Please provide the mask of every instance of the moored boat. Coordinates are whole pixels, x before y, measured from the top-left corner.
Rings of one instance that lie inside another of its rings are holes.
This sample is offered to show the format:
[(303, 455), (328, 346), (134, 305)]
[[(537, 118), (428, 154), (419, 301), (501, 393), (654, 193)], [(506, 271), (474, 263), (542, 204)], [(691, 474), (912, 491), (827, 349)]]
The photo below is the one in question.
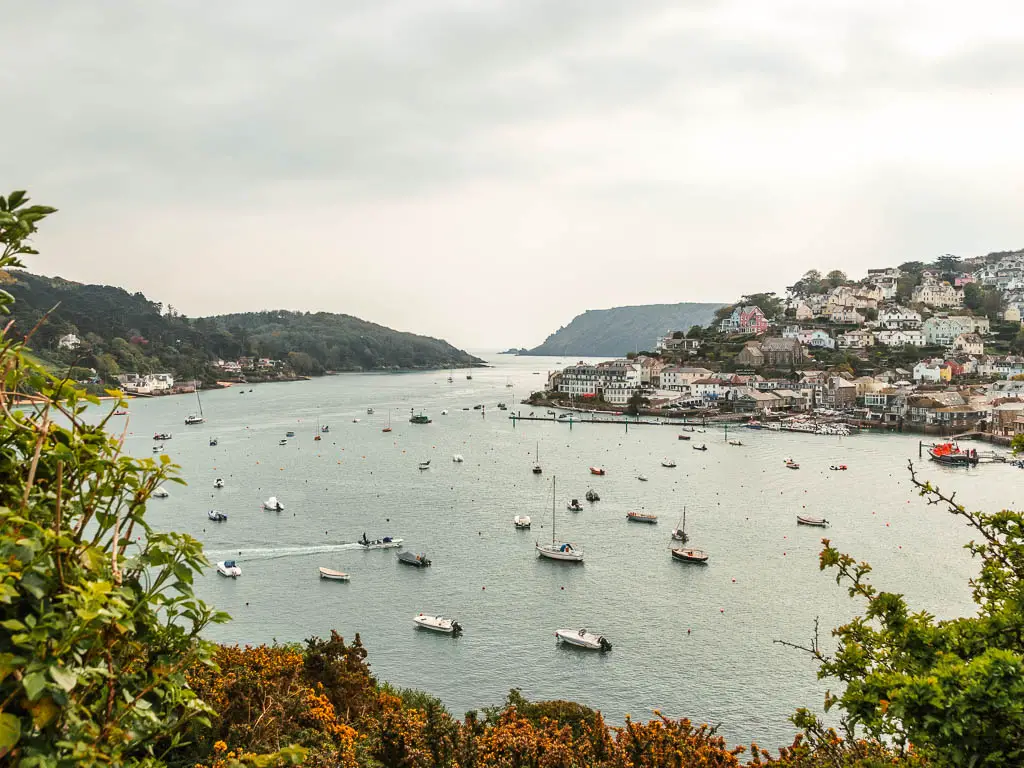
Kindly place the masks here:
[(742, 446), (743, 444), (741, 441), (737, 440), (730, 440), (729, 439), (728, 444), (732, 446)]
[(585, 554), (572, 543), (556, 541), (555, 530), (555, 490), (556, 484), (553, 476), (552, 481), (552, 539), (551, 544), (540, 545), (539, 542), (535, 542), (535, 548), (539, 556), (549, 559), (570, 562), (582, 562)]
[(689, 435), (681, 434), (678, 435), (678, 440), (688, 441), (692, 438)]
[(706, 563), (709, 558), (709, 554), (702, 550), (685, 547), (671, 548), (671, 554), (674, 559), (685, 562), (696, 563)]
[(643, 482), (647, 482), (648, 480), (647, 476), (643, 474), (639, 474), (637, 478), (638, 480)]
[(456, 635), (462, 633), (462, 626), (454, 619), (441, 616), (432, 616), (420, 614), (412, 619), (419, 628), (441, 633)]
[(214, 482), (213, 487), (218, 489), (224, 487), (224, 482), (221, 478), (217, 478)]
[(234, 560), (219, 561), (216, 565), (217, 572), (226, 577), (236, 578), (242, 575), (241, 569)]
[(214, 437), (215, 438), (210, 438), (209, 443), (209, 447), (214, 447), (218, 445), (218, 439)]
[(412, 416), (409, 420), (411, 424), (431, 424), (431, 419), (427, 416), (421, 413)]
[(797, 515), (797, 522), (802, 525), (820, 527), (825, 527), (829, 524), (827, 520), (823, 518), (812, 517), (810, 516)]
[(955, 443), (949, 442), (934, 445), (928, 449), (929, 457), (938, 463), (953, 466), (976, 466), (980, 460), (976, 449), (961, 450)]
[(589, 632), (585, 629), (560, 629), (555, 631), (555, 635), (558, 641), (573, 646), (590, 650), (607, 651), (611, 649), (611, 644), (601, 635)]
[(532, 520), (530, 516), (524, 515), (518, 515), (513, 518), (513, 524), (516, 529), (529, 529), (531, 526)]
[(573, 498), (567, 505), (567, 510), (575, 512), (579, 512), (583, 510), (583, 508), (578, 499)]
[(404, 564), (419, 568), (427, 567), (431, 565), (431, 561), (423, 553), (417, 554), (406, 551), (398, 554), (398, 561)]
[(707, 444), (702, 444), (698, 446), (696, 445), (692, 446), (693, 449), (699, 451), (707, 451), (708, 449), (706, 445)]
[(427, 461), (421, 461), (417, 467), (421, 470), (426, 470), (430, 468), (430, 460), (425, 460)]
[(339, 571), (323, 567), (319, 567), (318, 570), (320, 578), (326, 580), (345, 581), (349, 581), (350, 577), (349, 574)]
[(172, 433), (163, 433), (159, 432), (154, 434), (153, 439), (162, 441), (164, 440), (168, 440), (172, 439)]
[(686, 510), (684, 509), (683, 516), (672, 531), (671, 534), (671, 538), (685, 544), (689, 538), (685, 531)]
[(462, 463), (464, 462), (464, 458), (462, 454), (454, 454), (451, 460), (455, 463)]
[(216, 510), (210, 510), (208, 513), (208, 518), (212, 521), (219, 522), (226, 521), (228, 518), (227, 514), (220, 512)]
[(839, 465), (831, 465), (829, 470), (836, 471), (845, 471), (849, 468), (844, 463)]
[(598, 493), (591, 489), (587, 491), (585, 497), (588, 502), (596, 502), (600, 500)]
[(674, 468), (677, 466), (675, 461), (668, 458), (664, 458), (661, 463), (661, 466), (667, 468)]
[(155, 498), (166, 498), (170, 495), (168, 491), (162, 487), (158, 487), (152, 491), (151, 496)]
[(786, 468), (793, 470), (797, 470), (801, 467), (798, 463), (791, 459), (786, 459), (785, 464)]
[(280, 446), (284, 446), (288, 444), (288, 440), (285, 438), (283, 438), (279, 440), (279, 444)]
[(631, 511), (632, 512), (627, 512), (626, 517), (628, 521), (635, 522), (654, 524), (658, 522), (658, 516), (654, 514)]
[(284, 506), (279, 501), (276, 496), (270, 496), (263, 504), (263, 509), (270, 511), (284, 511)]
[(286, 437), (290, 438), (295, 436), (295, 432), (292, 430), (290, 430), (286, 432)]
[(602, 476), (606, 474), (606, 470), (603, 468), (595, 466), (591, 466), (589, 469), (590, 473), (594, 475)]

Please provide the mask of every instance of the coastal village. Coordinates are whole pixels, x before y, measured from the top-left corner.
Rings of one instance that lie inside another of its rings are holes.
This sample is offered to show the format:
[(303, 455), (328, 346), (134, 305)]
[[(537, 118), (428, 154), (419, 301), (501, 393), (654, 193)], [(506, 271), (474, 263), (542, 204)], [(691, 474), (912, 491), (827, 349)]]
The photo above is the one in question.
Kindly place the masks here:
[(809, 272), (782, 296), (758, 293), (720, 311), (711, 325), (667, 332), (652, 350), (597, 364), (577, 363), (549, 375), (546, 392), (536, 394), (531, 400), (586, 410), (627, 410), (655, 415), (744, 414), (757, 419), (806, 423), (811, 416), (852, 426), (945, 435), (972, 434), (1005, 443), (1024, 430), (1024, 338), (1020, 325), (1024, 306), (1024, 251), (961, 260), (954, 256), (942, 256), (933, 266), (912, 262), (896, 267), (869, 270), (863, 279), (852, 281), (841, 272)]

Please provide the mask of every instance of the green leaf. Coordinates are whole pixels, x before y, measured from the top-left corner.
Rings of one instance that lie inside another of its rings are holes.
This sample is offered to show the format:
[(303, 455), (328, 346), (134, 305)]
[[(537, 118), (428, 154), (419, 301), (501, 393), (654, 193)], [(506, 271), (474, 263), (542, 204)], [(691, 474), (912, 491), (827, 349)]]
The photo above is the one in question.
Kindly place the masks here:
[(20, 738), (21, 732), (21, 726), (19, 718), (12, 714), (3, 712), (0, 716), (0, 755), (4, 754), (16, 745)]
[(22, 681), (22, 684), (30, 701), (35, 701), (46, 687), (46, 679), (43, 672), (39, 671), (25, 675)]
[(0, 623), (0, 627), (12, 631), (22, 631), (27, 629), (26, 625), (18, 619), (10, 619)]
[(78, 680), (77, 674), (67, 668), (58, 666), (53, 666), (49, 668), (50, 676), (64, 691), (69, 692), (74, 688)]

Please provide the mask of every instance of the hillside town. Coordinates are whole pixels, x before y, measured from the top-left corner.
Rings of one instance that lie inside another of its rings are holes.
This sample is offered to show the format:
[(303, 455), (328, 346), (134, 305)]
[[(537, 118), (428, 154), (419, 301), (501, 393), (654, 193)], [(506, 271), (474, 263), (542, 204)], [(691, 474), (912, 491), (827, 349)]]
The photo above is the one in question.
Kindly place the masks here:
[(862, 280), (850, 280), (841, 272), (808, 272), (783, 295), (755, 294), (721, 310), (711, 326), (668, 331), (651, 350), (596, 364), (579, 363), (551, 374), (541, 400), (584, 409), (623, 409), (660, 414), (748, 414), (758, 419), (813, 414), (857, 426), (950, 435), (978, 432), (1000, 442), (1024, 431), (1024, 334), (1020, 323), (1024, 309), (1024, 255), (1024, 251), (964, 259), (945, 255), (929, 265), (916, 262), (869, 271)]

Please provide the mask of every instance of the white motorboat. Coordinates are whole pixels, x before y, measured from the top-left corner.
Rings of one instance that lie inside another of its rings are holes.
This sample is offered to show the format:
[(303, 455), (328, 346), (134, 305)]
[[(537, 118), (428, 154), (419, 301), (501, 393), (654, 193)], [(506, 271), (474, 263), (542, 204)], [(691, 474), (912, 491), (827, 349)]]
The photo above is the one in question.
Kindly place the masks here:
[(552, 539), (551, 544), (540, 545), (539, 541), (535, 543), (535, 548), (539, 556), (554, 560), (573, 562), (582, 562), (585, 554), (571, 542), (557, 542), (555, 535), (555, 479), (552, 477)]
[(518, 515), (513, 518), (514, 527), (518, 529), (530, 529), (532, 521), (530, 516), (522, 515)]
[(270, 511), (283, 511), (284, 507), (279, 501), (276, 496), (271, 496), (267, 501), (263, 502), (263, 509)]
[(462, 454), (454, 454), (452, 458), (452, 461), (456, 463), (462, 463), (464, 462), (464, 458)]
[(374, 540), (369, 540), (364, 533), (363, 538), (356, 543), (367, 550), (372, 549), (398, 548), (402, 546), (403, 539), (399, 538), (385, 537)]
[(418, 468), (421, 470), (426, 470), (430, 468), (430, 460), (426, 460), (428, 461), (421, 461), (419, 464)]
[(322, 567), (318, 567), (318, 571), (321, 579), (341, 581), (349, 581), (349, 574), (343, 572)]
[(641, 474), (636, 478), (640, 481), (644, 482), (648, 481), (647, 475)]
[(589, 632), (585, 629), (560, 629), (555, 631), (555, 635), (558, 641), (578, 647), (591, 650), (606, 651), (610, 650), (612, 646), (603, 636), (598, 634)]
[(817, 527), (827, 527), (829, 523), (826, 519), (808, 516), (797, 515), (797, 520), (798, 524)]
[(370, 415), (374, 414), (374, 410), (372, 407), (368, 407), (366, 412), (367, 412), (368, 415)]
[(567, 510), (575, 512), (580, 512), (584, 510), (578, 499), (573, 498), (567, 505)]
[(286, 438), (283, 438), (279, 440), (279, 446), (283, 446), (287, 445), (288, 441)]
[(353, 423), (359, 423), (360, 421), (360, 419), (358, 418), (353, 418)]
[(153, 452), (156, 453), (163, 451), (164, 447), (162, 444), (161, 445), (157, 445), (153, 446)]
[(151, 495), (156, 498), (166, 498), (170, 495), (168, 491), (161, 486), (154, 489)]
[(444, 416), (444, 415), (448, 415), (448, 410), (446, 409), (441, 411), (441, 415)]
[(220, 512), (216, 510), (210, 510), (208, 513), (208, 518), (212, 521), (219, 522), (226, 521), (228, 518), (227, 514)]
[(224, 482), (221, 478), (217, 478), (214, 483), (213, 486), (215, 488), (223, 488), (224, 486)]
[(219, 561), (216, 565), (217, 572), (226, 577), (236, 578), (242, 575), (241, 569), (234, 560)]
[(728, 444), (732, 446), (743, 446), (743, 443), (739, 440), (730, 440), (729, 439)]
[(461, 625), (454, 619), (441, 616), (430, 616), (421, 614), (413, 618), (414, 623), (421, 628), (442, 633), (455, 635), (461, 633), (462, 629)]
[(668, 458), (664, 458), (661, 463), (661, 466), (667, 468), (674, 468), (677, 466), (675, 461)]

